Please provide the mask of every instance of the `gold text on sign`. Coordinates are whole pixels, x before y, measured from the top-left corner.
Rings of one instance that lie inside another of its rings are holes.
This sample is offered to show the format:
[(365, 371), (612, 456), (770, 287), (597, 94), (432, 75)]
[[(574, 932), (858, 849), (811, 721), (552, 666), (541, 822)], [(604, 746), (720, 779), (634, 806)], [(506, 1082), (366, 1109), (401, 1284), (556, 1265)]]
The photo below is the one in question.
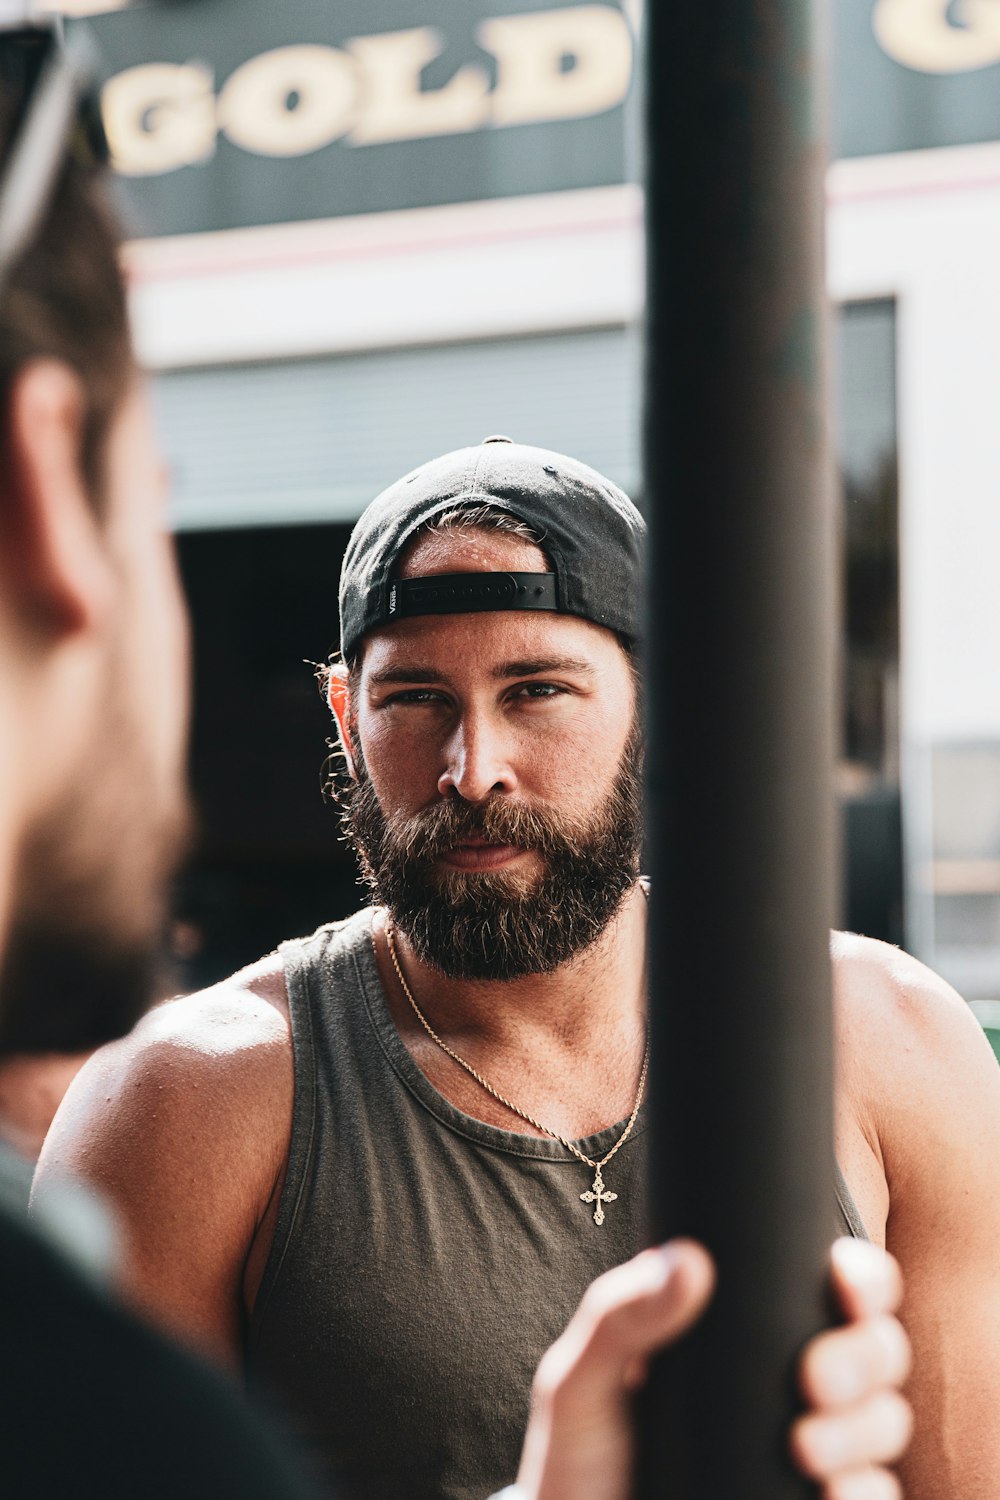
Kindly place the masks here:
[(212, 157), (219, 132), (244, 151), (272, 157), (299, 157), (339, 141), (356, 147), (593, 116), (622, 104), (632, 78), (634, 44), (629, 23), (618, 6), (598, 3), (485, 19), (476, 27), (476, 42), (492, 63), (462, 62), (442, 86), (425, 87), (424, 74), (429, 65), (447, 57), (448, 38), (430, 25), (354, 38), (337, 47), (310, 43), (281, 47), (248, 59), (217, 88), (212, 69), (203, 63), (146, 63), (119, 73), (106, 84), (103, 96), (104, 120), (117, 169), (132, 176), (162, 174)]

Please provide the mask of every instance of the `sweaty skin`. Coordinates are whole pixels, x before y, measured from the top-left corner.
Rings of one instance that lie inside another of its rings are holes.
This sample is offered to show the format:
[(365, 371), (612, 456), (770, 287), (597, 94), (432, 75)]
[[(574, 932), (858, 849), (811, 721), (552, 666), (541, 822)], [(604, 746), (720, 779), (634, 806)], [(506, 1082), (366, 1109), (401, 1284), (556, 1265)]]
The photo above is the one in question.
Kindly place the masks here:
[[(895, 950), (863, 939), (839, 935), (833, 939), (838, 1064), (837, 1139), (839, 1161), (871, 1235), (899, 1258), (907, 1287), (904, 1320), (915, 1346), (917, 1440), (904, 1470), (910, 1500), (993, 1500), (1000, 1491), (1000, 1445), (986, 1409), (1000, 1372), (1000, 1201), (995, 1164), (1000, 1146), (1000, 1071), (967, 1008), (939, 979)], [(289, 1147), (294, 1083), (286, 995), (280, 959), (272, 955), (216, 987), (157, 1008), (126, 1039), (96, 1054), (71, 1087), (41, 1156), (36, 1193), (60, 1170), (80, 1171), (113, 1200), (132, 1241), (128, 1294), (148, 1314), (234, 1371), (270, 1247)], [(442, 796), (521, 795), (566, 813), (582, 813), (611, 784), (630, 725), (634, 689), (620, 646), (606, 631), (567, 616), (420, 617), (373, 633), (366, 645), (355, 721), (368, 769), (387, 817), (412, 811)], [(435, 981), (432, 1021), (461, 1055), (512, 1092), (526, 1109), (573, 1139), (628, 1115), (642, 1054), (645, 902), (637, 888), (596, 946), (553, 974), (504, 985)], [(402, 1040), (435, 1087), (460, 1109), (509, 1130), (531, 1130), (480, 1091), (422, 1032), (391, 975), (379, 918), (377, 950), (383, 984)], [(518, 538), (461, 534), (427, 538), (403, 573), (537, 568), (541, 554)], [(426, 972), (401, 937), (401, 957), (416, 995), (427, 998)], [(894, 1481), (883, 1475), (868, 1490), (829, 1489), (829, 1495), (895, 1495)], [(530, 881), (537, 855), (525, 854), (511, 866)]]
[(995, 1395), (1000, 1377), (1000, 1170), (1000, 1073), (986, 1038), (965, 1003), (943, 980), (897, 949), (847, 933), (833, 938), (838, 1075), (836, 1136), (839, 1161), (871, 1236), (899, 1259), (906, 1288), (903, 1318), (914, 1348), (914, 1372), (907, 1390), (916, 1414), (914, 1442), (900, 1470), (909, 1500), (988, 1500), (1000, 1493), (1000, 1443), (995, 1420)]

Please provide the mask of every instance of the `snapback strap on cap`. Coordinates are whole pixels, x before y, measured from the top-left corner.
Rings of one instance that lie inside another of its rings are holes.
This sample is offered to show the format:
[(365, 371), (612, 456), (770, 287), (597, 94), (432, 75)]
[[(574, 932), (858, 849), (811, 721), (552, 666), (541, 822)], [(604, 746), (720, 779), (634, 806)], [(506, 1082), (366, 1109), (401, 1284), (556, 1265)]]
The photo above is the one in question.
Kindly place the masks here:
[(558, 610), (555, 573), (498, 573), (475, 572), (468, 573), (433, 575), (427, 577), (395, 580), (388, 584), (386, 618), (391, 620), (418, 615), (510, 610)]

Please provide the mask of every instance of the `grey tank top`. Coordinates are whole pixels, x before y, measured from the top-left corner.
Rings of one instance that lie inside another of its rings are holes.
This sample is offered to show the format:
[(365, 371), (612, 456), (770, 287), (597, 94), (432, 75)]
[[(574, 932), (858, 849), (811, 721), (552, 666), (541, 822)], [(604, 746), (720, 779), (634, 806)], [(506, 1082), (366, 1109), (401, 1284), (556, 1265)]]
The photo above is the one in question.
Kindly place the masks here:
[[(593, 1174), (556, 1142), (492, 1127), (460, 1112), (436, 1091), (407, 1052), (386, 1005), (371, 944), (370, 909), (281, 948), (288, 991), (295, 1063), (295, 1103), (290, 1153), (274, 1239), (247, 1336), (247, 1379), (277, 1403), (321, 1482), (341, 1485), (355, 1500), (482, 1500), (515, 1478), (527, 1415), (532, 1376), (541, 1354), (563, 1330), (590, 1281), (643, 1248), (646, 1123), (641, 1112), (633, 1134), (607, 1168), (606, 1188), (619, 1194), (599, 1228), (581, 1197)], [(838, 1173), (837, 1196), (842, 1231), (863, 1237), (863, 1228)], [(611, 1148), (624, 1126), (619, 1124), (577, 1143), (595, 1160)]]

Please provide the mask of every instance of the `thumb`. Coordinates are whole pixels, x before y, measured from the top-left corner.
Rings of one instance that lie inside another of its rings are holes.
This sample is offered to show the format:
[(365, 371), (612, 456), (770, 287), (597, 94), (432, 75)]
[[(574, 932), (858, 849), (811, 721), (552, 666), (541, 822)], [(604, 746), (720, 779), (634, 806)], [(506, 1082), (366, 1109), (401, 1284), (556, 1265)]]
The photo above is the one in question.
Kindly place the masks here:
[(652, 1354), (684, 1333), (698, 1317), (710, 1297), (714, 1283), (714, 1266), (704, 1249), (688, 1240), (648, 1251), (599, 1278), (589, 1287), (565, 1332), (542, 1358), (533, 1384), (531, 1413), (519, 1476), (519, 1490), (531, 1500), (625, 1500), (631, 1467), (632, 1433), (629, 1397)]
[(646, 1252), (600, 1277), (590, 1286), (565, 1333), (547, 1353), (538, 1372), (543, 1386), (551, 1380), (564, 1389), (569, 1383), (576, 1401), (585, 1406), (608, 1399), (625, 1398), (634, 1381), (626, 1381), (627, 1372), (685, 1333), (701, 1314), (714, 1289), (714, 1267), (705, 1249), (692, 1241), (679, 1240)]

